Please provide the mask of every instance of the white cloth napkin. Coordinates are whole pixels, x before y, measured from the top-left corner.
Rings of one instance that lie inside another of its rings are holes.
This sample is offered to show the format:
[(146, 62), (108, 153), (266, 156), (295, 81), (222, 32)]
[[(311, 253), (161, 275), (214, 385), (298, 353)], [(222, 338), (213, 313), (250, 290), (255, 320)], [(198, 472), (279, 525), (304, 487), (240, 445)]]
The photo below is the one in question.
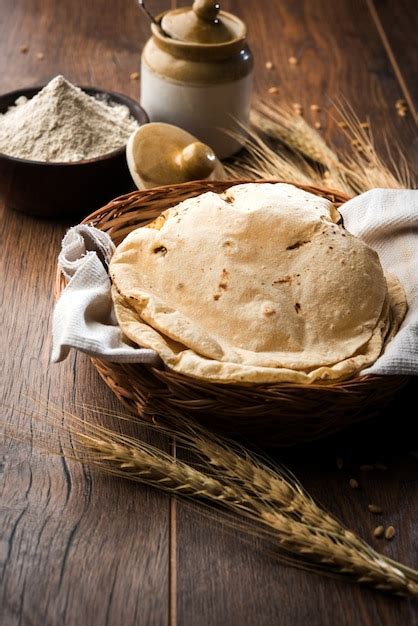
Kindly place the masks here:
[(95, 228), (85, 225), (80, 225), (70, 229), (63, 238), (61, 251), (58, 258), (58, 264), (68, 283), (56, 304), (53, 315), (53, 337), (52, 362), (58, 362), (66, 358), (71, 348), (76, 348), (91, 355), (117, 362), (139, 362), (157, 365), (161, 362), (156, 352), (149, 349), (138, 349), (124, 336), (117, 323), (111, 297), (111, 285), (107, 270), (108, 264), (116, 248), (107, 234)]
[(400, 279), (406, 294), (408, 305), (408, 311), (401, 327), (395, 337), (387, 346), (384, 352), (372, 367), (366, 369), (361, 373), (414, 375), (418, 374), (418, 191), (376, 189), (367, 192), (345, 203), (340, 209), (344, 219), (344, 225), (350, 232), (360, 238), (378, 253), (383, 268)]
[[(117, 324), (112, 304), (107, 266), (115, 248), (107, 234), (89, 226), (81, 225), (70, 229), (64, 237), (58, 261), (62, 272), (69, 282), (56, 304), (53, 317), (53, 342), (52, 361), (57, 362), (65, 359), (71, 347), (95, 356), (115, 362), (136, 362), (157, 365), (161, 363), (157, 353), (152, 350), (135, 347), (123, 334)], [(340, 208), (347, 229), (377, 251), (384, 269), (396, 275), (401, 281), (407, 296), (409, 310), (400, 330), (374, 365), (362, 373), (397, 374), (418, 374), (418, 191), (375, 189), (354, 198)]]

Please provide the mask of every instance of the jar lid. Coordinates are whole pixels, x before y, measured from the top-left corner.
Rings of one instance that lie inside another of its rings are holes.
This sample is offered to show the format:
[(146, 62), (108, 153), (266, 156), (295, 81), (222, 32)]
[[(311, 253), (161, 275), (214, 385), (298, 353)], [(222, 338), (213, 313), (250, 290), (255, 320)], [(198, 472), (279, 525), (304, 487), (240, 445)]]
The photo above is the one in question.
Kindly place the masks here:
[(164, 32), (168, 34), (171, 38), (179, 41), (202, 44), (219, 44), (226, 43), (245, 36), (245, 26), (243, 22), (231, 14), (221, 11), (220, 13), (220, 4), (215, 0), (195, 0), (192, 7), (185, 7), (166, 12), (161, 21), (161, 26)]
[[(139, 128), (131, 135), (126, 148), (127, 163), (133, 180), (139, 189), (145, 189), (161, 185), (181, 183), (201, 179), (221, 179), (225, 177), (223, 167), (210, 147), (198, 141), (194, 136), (180, 128), (173, 125), (158, 122), (145, 124)], [(164, 146), (163, 151), (160, 146)]]

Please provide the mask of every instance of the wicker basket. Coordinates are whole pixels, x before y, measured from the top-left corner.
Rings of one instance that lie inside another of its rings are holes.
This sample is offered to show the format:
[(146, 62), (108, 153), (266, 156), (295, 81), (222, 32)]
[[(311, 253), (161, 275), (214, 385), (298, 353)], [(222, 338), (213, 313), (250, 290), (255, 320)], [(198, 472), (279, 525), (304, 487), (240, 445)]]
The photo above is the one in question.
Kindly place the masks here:
[[(404, 376), (383, 377), (371, 375), (359, 376), (340, 382), (305, 385), (287, 383), (255, 385), (250, 387), (202, 382), (167, 369), (159, 369), (138, 364), (117, 364), (92, 358), (92, 362), (105, 382), (123, 402), (140, 415), (150, 417), (172, 418), (189, 416), (210, 428), (237, 437), (248, 439), (259, 445), (276, 446), (292, 445), (322, 437), (378, 412), (409, 379)], [(199, 181), (135, 192), (116, 199), (82, 220), (108, 233), (117, 245), (132, 230), (153, 220), (163, 211), (179, 202), (207, 191), (222, 192), (233, 184), (253, 181), (241, 180), (217, 182)], [(337, 191), (302, 185), (296, 185), (302, 189), (331, 200), (337, 207), (349, 198)], [(57, 275), (57, 296), (65, 286), (64, 277)]]

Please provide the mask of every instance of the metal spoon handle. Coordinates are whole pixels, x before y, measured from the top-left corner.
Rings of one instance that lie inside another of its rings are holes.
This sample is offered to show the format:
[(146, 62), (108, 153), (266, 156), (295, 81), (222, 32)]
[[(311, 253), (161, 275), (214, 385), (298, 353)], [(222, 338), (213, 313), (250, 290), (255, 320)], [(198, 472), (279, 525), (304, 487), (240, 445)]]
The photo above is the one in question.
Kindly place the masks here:
[(144, 0), (138, 0), (139, 7), (140, 7), (147, 16), (151, 22), (160, 27), (160, 26), (157, 21), (147, 8), (145, 4)]

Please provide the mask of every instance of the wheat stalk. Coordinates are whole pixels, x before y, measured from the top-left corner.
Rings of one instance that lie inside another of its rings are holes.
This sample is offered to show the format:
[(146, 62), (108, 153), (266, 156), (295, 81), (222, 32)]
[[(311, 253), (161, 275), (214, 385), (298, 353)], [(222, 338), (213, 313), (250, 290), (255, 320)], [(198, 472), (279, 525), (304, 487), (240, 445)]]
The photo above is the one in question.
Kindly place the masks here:
[[(218, 476), (222, 472), (223, 479), (227, 478), (234, 485), (248, 492), (255, 498), (260, 517), (269, 521), (272, 526), (283, 521), (283, 516), (294, 525), (296, 540), (301, 530), (301, 538), (304, 534), (303, 528), (315, 533), (319, 532), (322, 540), (324, 532), (328, 533), (341, 552), (341, 544), (359, 553), (358, 566), (365, 560), (370, 559), (379, 563), (378, 569), (382, 567), (382, 558), (363, 541), (315, 503), (294, 477), (292, 481), (286, 478), (287, 471), (277, 467), (271, 468), (260, 458), (234, 443), (217, 437), (198, 424), (177, 418), (175, 429), (166, 426), (154, 425), (157, 430), (174, 437), (200, 458), (205, 465), (214, 468)], [(418, 583), (418, 573), (400, 564), (391, 561), (392, 565), (404, 575), (406, 573), (414, 583)], [(300, 550), (290, 547), (290, 553), (302, 553), (309, 548), (305, 545)], [(312, 556), (318, 555), (321, 543), (317, 543), (317, 548), (311, 552)], [(384, 561), (383, 568), (387, 567)], [(270, 508), (273, 512), (269, 513)]]
[(50, 411), (51, 418), (40, 418), (43, 422), (51, 420), (78, 445), (77, 449), (62, 446), (64, 456), (99, 468), (108, 473), (146, 484), (173, 494), (215, 504), (227, 512), (240, 515), (249, 528), (259, 527), (281, 551), (337, 573), (349, 575), (359, 582), (371, 585), (381, 590), (418, 597), (418, 573), (379, 555), (352, 533), (344, 529), (328, 514), (320, 510), (304, 492), (290, 484), (280, 472), (257, 464), (248, 452), (229, 449), (229, 444), (216, 438), (212, 441), (204, 431), (196, 432), (191, 428), (185, 436), (184, 430), (165, 425), (157, 429), (177, 436), (185, 443), (192, 442), (191, 446), (217, 470), (215, 475), (196, 468), (143, 441), (116, 432), (101, 426), (85, 422), (75, 415), (67, 413), (64, 423)]
[(321, 175), (317, 170), (301, 158), (292, 157), (284, 151), (279, 152), (268, 145), (256, 131), (249, 126), (244, 125), (241, 132), (229, 132), (233, 137), (245, 145), (247, 152), (243, 157), (234, 158), (233, 162), (225, 163), (224, 167), (227, 175), (232, 178), (248, 178), (256, 180), (266, 178), (279, 178), (285, 182), (292, 182), (296, 181), (309, 185), (318, 185), (321, 181)]
[[(340, 161), (337, 155), (326, 143), (318, 132), (308, 124), (302, 116), (289, 107), (276, 103), (268, 103), (262, 100), (257, 100), (251, 114), (251, 121), (255, 128), (289, 148), (295, 153), (321, 165), (323, 169), (316, 172), (316, 184), (325, 184), (330, 187), (341, 190), (350, 195), (353, 191), (347, 179), (344, 166)], [(277, 165), (271, 157), (269, 161), (269, 176), (277, 176)], [(252, 162), (254, 158), (252, 151), (252, 146), (247, 146), (247, 161)], [(274, 151), (277, 156), (284, 150), (277, 144)], [(294, 181), (300, 180), (294, 177)]]
[[(176, 459), (169, 458), (157, 448), (147, 445), (145, 450), (142, 442), (115, 434), (111, 431), (103, 431), (102, 436), (88, 435), (72, 430), (73, 437), (89, 452), (86, 460), (106, 471), (176, 494), (210, 501), (225, 509), (245, 516), (253, 522), (264, 524), (282, 549), (291, 554), (296, 554), (329, 567), (337, 572), (352, 575), (358, 582), (367, 583), (379, 589), (403, 594), (407, 593), (418, 596), (418, 587), (413, 580), (409, 580), (399, 568), (385, 562), (383, 557), (375, 556), (371, 549), (364, 549), (352, 534), (342, 536), (324, 528), (297, 521), (281, 511), (274, 511), (274, 503), (265, 504), (264, 498), (257, 498), (257, 489), (248, 490), (235, 484), (231, 485), (224, 478), (216, 479)], [(295, 512), (295, 506), (288, 512)], [(316, 524), (322, 522), (316, 518)], [(108, 436), (103, 438), (103, 432)]]
[(269, 136), (280, 141), (295, 151), (300, 153), (312, 160), (321, 164), (326, 167), (338, 167), (340, 163), (338, 158), (334, 151), (331, 150), (318, 132), (309, 125), (302, 116), (287, 106), (276, 103), (268, 103), (263, 100), (257, 100), (254, 108), (251, 112), (251, 122), (264, 133)]
[[(351, 151), (343, 155), (343, 163), (346, 177), (354, 191), (360, 193), (369, 189), (380, 187), (398, 189), (415, 187), (416, 184), (409, 169), (407, 161), (396, 141), (392, 140), (390, 145), (386, 137), (385, 143), (387, 156), (391, 169), (386, 164), (378, 154), (375, 148), (372, 129), (370, 123), (362, 124), (352, 107), (346, 102), (340, 101), (337, 105), (337, 113), (340, 119), (339, 127), (352, 147)], [(396, 159), (393, 155), (394, 150), (396, 154)]]
[[(245, 128), (238, 138), (246, 146), (246, 155), (227, 167), (230, 174), (241, 175), (249, 175), (254, 178), (271, 178), (278, 177), (289, 182), (295, 181), (310, 184), (321, 184), (343, 191), (349, 195), (360, 193), (376, 187), (395, 188), (416, 187), (403, 152), (392, 141), (392, 150), (386, 141), (390, 169), (376, 151), (371, 130), (361, 123), (351, 107), (345, 103), (338, 104), (338, 113), (341, 120), (337, 126), (348, 141), (350, 149), (337, 155), (327, 144), (318, 132), (308, 124), (302, 116), (291, 108), (284, 105), (257, 100), (251, 113), (252, 129)], [(274, 148), (262, 138), (264, 134), (276, 141)], [(323, 170), (316, 170), (306, 159), (319, 164)], [(288, 156), (288, 149), (303, 158), (296, 159)], [(396, 159), (391, 155), (394, 149), (396, 153)]]
[(384, 558), (366, 545), (359, 546), (354, 535), (352, 539), (346, 538), (317, 529), (313, 530), (305, 525), (294, 521), (280, 514), (268, 513), (262, 513), (263, 521), (273, 529), (277, 531), (277, 540), (287, 551), (303, 555), (321, 564), (332, 568), (341, 573), (353, 576), (360, 583), (366, 583), (382, 591), (390, 591), (400, 595), (409, 594), (418, 598), (418, 586), (414, 580), (409, 580), (403, 571), (392, 563), (388, 563)]

